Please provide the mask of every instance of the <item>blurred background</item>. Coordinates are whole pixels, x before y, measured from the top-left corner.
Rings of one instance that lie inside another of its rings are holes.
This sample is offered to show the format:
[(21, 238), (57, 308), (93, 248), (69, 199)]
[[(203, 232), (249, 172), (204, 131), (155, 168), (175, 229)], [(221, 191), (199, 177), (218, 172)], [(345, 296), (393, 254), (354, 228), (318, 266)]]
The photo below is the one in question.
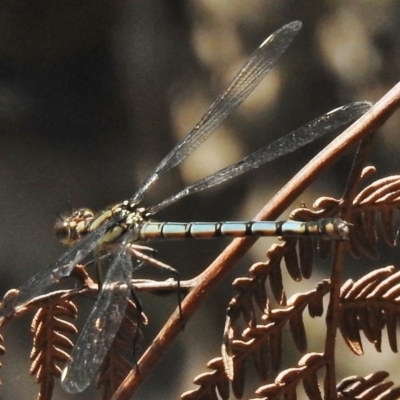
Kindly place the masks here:
[[(66, 250), (55, 239), (52, 228), (58, 213), (85, 206), (98, 210), (130, 197), (165, 154), (189, 131), (263, 40), (282, 25), (294, 20), (304, 22), (301, 32), (265, 80), (229, 120), (181, 166), (163, 178), (145, 199), (145, 204), (152, 205), (194, 181), (237, 160), (322, 114), (345, 103), (362, 100), (376, 101), (398, 81), (400, 76), (400, 2), (393, 0), (314, 1), (304, 0), (209, 0), (63, 1), (19, 1), (3, 0), (0, 4), (0, 285), (1, 293), (19, 285), (59, 257)], [(208, 359), (218, 356), (224, 320), (224, 310), (231, 296), (230, 285), (233, 278), (246, 270), (253, 260), (265, 260), (265, 252), (272, 240), (263, 240), (203, 306), (139, 392), (137, 398), (178, 398), (181, 392), (191, 389), (194, 376), (205, 371)], [(251, 219), (282, 185), (332, 138), (327, 138), (294, 154), (216, 188), (180, 201), (157, 216), (161, 220), (208, 220)], [(5, 331), (7, 354), (3, 359), (1, 398), (35, 399), (34, 379), (29, 376), (29, 321), (27, 317), (9, 325)], [(206, 267), (229, 241), (155, 243), (159, 258), (181, 271), (183, 279), (192, 278)], [(380, 132), (371, 160), (379, 167), (379, 176), (398, 171), (399, 117), (396, 113)], [(333, 168), (292, 206), (311, 203), (320, 195), (340, 195), (351, 163), (351, 155)], [(143, 295), (143, 306), (152, 324), (145, 332), (149, 342), (176, 305), (176, 296), (164, 298)], [(91, 392), (76, 396), (65, 395), (57, 388), (54, 399), (88, 398)], [(364, 360), (364, 370), (343, 370), (342, 375), (370, 373)], [(142, 271), (142, 276), (166, 279), (165, 274)], [(368, 354), (378, 363), (376, 353), (371, 349)], [(319, 271), (313, 279), (317, 281), (324, 275)], [(293, 363), (300, 357), (293, 349)]]

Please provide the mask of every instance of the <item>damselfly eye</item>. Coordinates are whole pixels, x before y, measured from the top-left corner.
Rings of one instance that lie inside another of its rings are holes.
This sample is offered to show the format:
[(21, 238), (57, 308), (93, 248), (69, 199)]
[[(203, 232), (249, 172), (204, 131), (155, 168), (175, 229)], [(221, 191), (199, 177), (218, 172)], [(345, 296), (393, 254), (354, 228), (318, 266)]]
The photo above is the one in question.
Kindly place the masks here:
[(54, 228), (55, 234), (58, 240), (65, 245), (71, 245), (76, 239), (74, 241), (73, 236), (77, 236), (72, 234), (74, 229), (71, 229), (71, 223), (68, 221), (60, 220), (55, 223)]
[(64, 219), (60, 219), (55, 223), (54, 228), (56, 236), (60, 242), (66, 245), (70, 246), (87, 233), (88, 229), (94, 218), (94, 214), (91, 210), (86, 208), (82, 208), (77, 210), (72, 213), (70, 217)]

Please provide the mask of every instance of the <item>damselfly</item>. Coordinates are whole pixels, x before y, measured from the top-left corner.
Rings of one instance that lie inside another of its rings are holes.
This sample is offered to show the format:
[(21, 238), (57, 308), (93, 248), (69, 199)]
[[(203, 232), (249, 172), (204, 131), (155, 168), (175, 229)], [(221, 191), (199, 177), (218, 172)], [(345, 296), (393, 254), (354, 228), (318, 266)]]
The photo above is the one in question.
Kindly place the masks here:
[(15, 293), (4, 300), (1, 310), (3, 316), (9, 316), (37, 296), (44, 294), (50, 285), (71, 274), (75, 266), (100, 245), (119, 242), (119, 250), (109, 256), (111, 261), (96, 303), (75, 346), (62, 378), (62, 385), (65, 390), (72, 393), (82, 391), (88, 386), (103, 360), (121, 323), (132, 287), (130, 283), (133, 269), (132, 250), (138, 262), (158, 262), (145, 254), (146, 247), (134, 243), (156, 238), (191, 238), (225, 236), (280, 236), (301, 235), (323, 236), (333, 239), (346, 239), (348, 232), (347, 224), (339, 219), (332, 219), (307, 223), (291, 221), (276, 222), (176, 223), (169, 222), (163, 223), (150, 221), (150, 217), (183, 197), (212, 187), (299, 148), (312, 141), (353, 121), (362, 115), (371, 106), (364, 102), (350, 104), (329, 112), (268, 146), (257, 151), (239, 162), (221, 170), (199, 181), (152, 207), (141, 207), (141, 201), (151, 185), (167, 172), (180, 163), (198, 147), (254, 89), (293, 40), (301, 26), (301, 22), (293, 22), (284, 26), (271, 35), (255, 52), (230, 85), (216, 100), (193, 130), (161, 161), (131, 199), (121, 202), (97, 216), (88, 209), (80, 209), (57, 225), (57, 235), (64, 243), (75, 244), (54, 263), (34, 276), (19, 288)]

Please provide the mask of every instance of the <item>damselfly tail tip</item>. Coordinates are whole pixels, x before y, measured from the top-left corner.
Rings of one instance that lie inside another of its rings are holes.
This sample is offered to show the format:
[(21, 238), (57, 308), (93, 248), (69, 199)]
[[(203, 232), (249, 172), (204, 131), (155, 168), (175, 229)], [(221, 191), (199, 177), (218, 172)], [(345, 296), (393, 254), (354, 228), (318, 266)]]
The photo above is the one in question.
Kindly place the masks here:
[[(332, 227), (332, 231), (328, 233), (330, 233), (338, 239), (338, 240), (345, 241), (349, 240), (350, 229), (349, 228), (349, 227), (354, 224), (351, 224), (341, 219), (338, 218), (333, 220)], [(328, 231), (329, 227), (327, 227)]]
[(350, 232), (349, 227), (351, 224), (339, 218), (326, 218), (318, 220), (307, 222), (307, 233), (312, 236), (321, 237), (326, 240), (332, 240), (345, 241), (349, 240), (349, 236)]

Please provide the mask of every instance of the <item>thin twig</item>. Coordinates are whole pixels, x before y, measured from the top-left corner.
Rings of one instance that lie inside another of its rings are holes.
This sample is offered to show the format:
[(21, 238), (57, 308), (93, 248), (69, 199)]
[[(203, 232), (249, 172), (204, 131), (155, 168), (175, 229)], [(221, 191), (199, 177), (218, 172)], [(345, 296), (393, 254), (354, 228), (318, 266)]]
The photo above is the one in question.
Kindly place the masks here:
[[(20, 317), (31, 312), (35, 309), (45, 306), (58, 303), (62, 300), (71, 300), (78, 296), (95, 296), (99, 293), (98, 284), (91, 281), (89, 282), (91, 283), (85, 282), (85, 286), (77, 288), (65, 289), (53, 291), (36, 297), (22, 306), (17, 308), (14, 313), (9, 317), (4, 317), (0, 319), (0, 327), (2, 328), (15, 318)], [(154, 293), (176, 292), (178, 288), (178, 282), (170, 278), (163, 281), (157, 281), (146, 279), (131, 279), (130, 286), (135, 286), (135, 290)], [(196, 284), (195, 279), (180, 281), (180, 290), (184, 293), (189, 292)]]

